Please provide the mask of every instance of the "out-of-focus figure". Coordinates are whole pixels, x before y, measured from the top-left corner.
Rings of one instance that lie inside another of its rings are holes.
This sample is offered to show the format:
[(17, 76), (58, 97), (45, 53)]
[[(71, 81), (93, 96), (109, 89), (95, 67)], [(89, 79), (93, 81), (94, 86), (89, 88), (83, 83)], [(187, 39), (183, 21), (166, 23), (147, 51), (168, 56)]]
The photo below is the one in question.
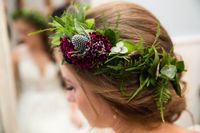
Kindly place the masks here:
[(15, 26), (20, 44), (14, 49), (12, 54), (14, 67), (15, 76), (19, 84), (20, 91), (19, 95), (18, 114), (18, 118), (20, 133), (68, 133), (66, 132), (74, 133), (76, 132), (75, 127), (71, 124), (69, 116), (71, 109), (67, 102), (62, 90), (61, 87), (58, 68), (55, 62), (49, 47), (48, 42), (48, 36), (47, 32), (32, 36), (28, 36), (29, 33), (33, 32), (38, 30), (47, 28), (47, 23), (43, 17), (38, 13), (34, 11), (26, 10), (22, 9), (14, 13), (13, 17), (15, 21)]

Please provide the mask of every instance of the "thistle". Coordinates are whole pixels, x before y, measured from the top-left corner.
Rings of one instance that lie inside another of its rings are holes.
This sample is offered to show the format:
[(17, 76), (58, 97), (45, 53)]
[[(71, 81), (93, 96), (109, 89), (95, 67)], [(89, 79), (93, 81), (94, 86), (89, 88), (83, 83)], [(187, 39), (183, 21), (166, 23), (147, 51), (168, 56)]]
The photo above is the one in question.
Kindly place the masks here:
[(81, 53), (83, 53), (87, 47), (87, 44), (89, 41), (88, 37), (87, 37), (83, 35), (77, 34), (78, 35), (74, 35), (72, 38), (72, 44), (74, 45), (75, 49), (76, 50), (80, 52)]

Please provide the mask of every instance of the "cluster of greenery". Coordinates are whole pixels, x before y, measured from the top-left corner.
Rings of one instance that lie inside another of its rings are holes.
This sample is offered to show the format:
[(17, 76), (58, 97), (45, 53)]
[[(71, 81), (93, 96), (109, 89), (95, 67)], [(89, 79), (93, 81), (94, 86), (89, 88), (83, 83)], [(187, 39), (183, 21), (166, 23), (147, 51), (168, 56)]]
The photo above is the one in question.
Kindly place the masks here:
[[(88, 31), (93, 31), (107, 37), (114, 48), (120, 43), (121, 44), (121, 48), (127, 50), (124, 52), (120, 52), (120, 47), (118, 52), (110, 50), (112, 51), (109, 54), (108, 59), (104, 62), (96, 66), (93, 70), (96, 75), (104, 74), (111, 78), (116, 79), (121, 81), (121, 85), (119, 88), (123, 96), (125, 96), (128, 98), (128, 102), (131, 102), (136, 97), (144, 90), (149, 88), (153, 88), (155, 93), (154, 94), (155, 102), (160, 112), (161, 118), (164, 123), (164, 115), (165, 105), (169, 102), (170, 98), (170, 93), (168, 85), (170, 81), (171, 82), (175, 91), (178, 96), (181, 96), (181, 88), (179, 82), (178, 74), (185, 70), (183, 61), (179, 61), (174, 57), (173, 52), (167, 53), (163, 48), (159, 46), (160, 28), (159, 22), (158, 24), (156, 36), (154, 41), (151, 46), (147, 47), (144, 46), (144, 38), (141, 37), (140, 41), (136, 43), (129, 40), (125, 40), (120, 38), (120, 33), (117, 29), (118, 22), (116, 20), (116, 28), (112, 29), (106, 24), (100, 28), (95, 28), (95, 19), (86, 19), (85, 10), (86, 12), (87, 7), (76, 4), (69, 8), (67, 12), (64, 13), (62, 17), (54, 17), (50, 24), (51, 28), (42, 31), (51, 30), (55, 33), (50, 37), (52, 40), (52, 46), (59, 46), (60, 37), (67, 36), (70, 38), (74, 35), (79, 34), (83, 34), (87, 36)], [(128, 93), (125, 88), (125, 83), (130, 82), (128, 78), (132, 75), (138, 75), (139, 84), (139, 88), (133, 90), (132, 92)], [(136, 58), (133, 54), (137, 54)]]

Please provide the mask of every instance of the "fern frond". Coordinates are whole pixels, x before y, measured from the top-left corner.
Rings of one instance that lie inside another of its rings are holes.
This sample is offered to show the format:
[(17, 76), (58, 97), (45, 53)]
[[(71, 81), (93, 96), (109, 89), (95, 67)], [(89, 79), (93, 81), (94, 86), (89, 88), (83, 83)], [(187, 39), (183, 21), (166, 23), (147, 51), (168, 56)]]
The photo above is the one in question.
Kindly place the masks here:
[(170, 99), (170, 93), (167, 88), (167, 79), (166, 81), (164, 80), (160, 81), (159, 80), (157, 87), (155, 91), (155, 100), (157, 108), (159, 109), (162, 121), (165, 122), (164, 115), (165, 106), (168, 102)]

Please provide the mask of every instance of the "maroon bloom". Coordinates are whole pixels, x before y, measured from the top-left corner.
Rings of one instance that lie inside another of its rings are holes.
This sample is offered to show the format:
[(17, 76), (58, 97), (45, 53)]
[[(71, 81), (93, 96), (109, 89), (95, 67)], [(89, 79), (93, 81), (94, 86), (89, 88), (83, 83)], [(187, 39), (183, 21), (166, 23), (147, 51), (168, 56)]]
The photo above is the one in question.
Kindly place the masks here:
[(106, 37), (99, 34), (95, 32), (93, 32), (89, 33), (89, 35), (90, 40), (89, 41), (85, 43), (84, 51), (81, 51), (81, 52), (76, 49), (70, 39), (66, 37), (61, 38), (60, 43), (60, 47), (62, 52), (65, 59), (68, 63), (76, 65), (83, 69), (89, 69), (93, 68), (99, 64), (100, 63), (106, 61), (107, 58), (112, 46), (110, 43), (110, 42)]

